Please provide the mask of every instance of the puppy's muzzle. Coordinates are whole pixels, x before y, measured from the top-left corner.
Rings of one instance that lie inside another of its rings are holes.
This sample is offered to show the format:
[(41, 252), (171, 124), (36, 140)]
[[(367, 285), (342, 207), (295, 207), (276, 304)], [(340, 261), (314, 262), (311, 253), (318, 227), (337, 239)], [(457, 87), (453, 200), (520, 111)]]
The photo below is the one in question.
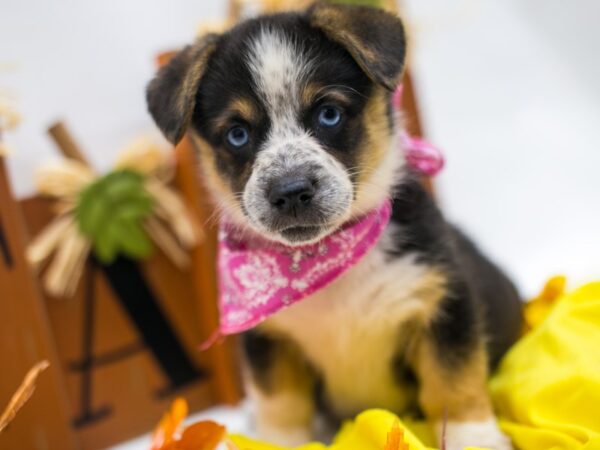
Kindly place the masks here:
[(324, 216), (318, 204), (317, 198), (318, 194), (317, 183), (312, 181), (309, 177), (292, 175), (282, 177), (272, 182), (266, 194), (271, 208), (273, 220), (280, 235), (290, 242), (298, 242), (313, 238), (319, 233)]
[(286, 244), (299, 245), (317, 240), (339, 225), (349, 211), (352, 199), (352, 184), (343, 166), (325, 151), (314, 139), (307, 135), (302, 135), (298, 138), (266, 146), (258, 155), (251, 175), (245, 186), (242, 202), (245, 213), (254, 227), (267, 236)]
[(268, 191), (268, 199), (270, 203), (280, 214), (287, 215), (292, 215), (295, 217), (301, 216), (305, 210), (309, 209), (316, 192), (315, 183), (306, 177), (286, 177), (275, 182)]

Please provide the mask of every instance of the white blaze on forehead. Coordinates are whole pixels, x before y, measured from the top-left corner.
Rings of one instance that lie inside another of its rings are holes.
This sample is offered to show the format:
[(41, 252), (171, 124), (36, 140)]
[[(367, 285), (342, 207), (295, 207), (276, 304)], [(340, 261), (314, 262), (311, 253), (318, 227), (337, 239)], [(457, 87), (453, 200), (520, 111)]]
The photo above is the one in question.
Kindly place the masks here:
[(264, 27), (249, 45), (250, 50), (246, 61), (258, 96), (263, 103), (269, 116), (270, 128), (266, 138), (254, 161), (251, 175), (246, 183), (243, 194), (243, 203), (251, 224), (254, 228), (276, 240), (282, 240), (278, 234), (272, 234), (272, 228), (278, 213), (268, 201), (268, 190), (272, 182), (293, 173), (317, 180), (321, 183), (312, 203), (327, 213), (326, 222), (343, 221), (349, 212), (352, 195), (352, 184), (344, 166), (325, 150), (309, 129), (305, 129), (301, 123), (301, 92), (314, 67), (310, 56), (303, 52), (295, 40), (280, 30)]
[(293, 39), (282, 31), (270, 28), (263, 28), (251, 44), (247, 63), (258, 91), (268, 111), (274, 130), (279, 131), (283, 128), (298, 128), (298, 115), (300, 104), (299, 100), (301, 88), (311, 70), (312, 65), (309, 58), (303, 54)]

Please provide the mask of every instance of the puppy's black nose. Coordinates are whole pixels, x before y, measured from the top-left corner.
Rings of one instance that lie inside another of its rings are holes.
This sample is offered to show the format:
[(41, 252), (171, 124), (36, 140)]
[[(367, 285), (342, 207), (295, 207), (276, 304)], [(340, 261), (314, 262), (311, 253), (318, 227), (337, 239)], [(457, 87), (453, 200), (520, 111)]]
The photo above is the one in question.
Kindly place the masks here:
[(280, 212), (288, 212), (294, 208), (304, 207), (310, 204), (315, 193), (315, 189), (313, 184), (309, 179), (302, 177), (297, 178), (287, 178), (279, 181), (274, 184), (269, 191), (268, 198), (271, 204), (277, 208)]

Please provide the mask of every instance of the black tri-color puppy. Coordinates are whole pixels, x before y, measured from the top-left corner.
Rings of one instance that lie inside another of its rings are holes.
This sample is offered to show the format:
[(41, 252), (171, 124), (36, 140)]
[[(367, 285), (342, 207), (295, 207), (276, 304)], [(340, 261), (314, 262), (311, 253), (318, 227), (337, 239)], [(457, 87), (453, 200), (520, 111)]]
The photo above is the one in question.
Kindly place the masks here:
[(150, 113), (167, 138), (176, 144), (187, 131), (197, 146), (201, 172), (218, 208), (237, 226), (290, 246), (317, 242), (350, 220), (379, 206), (387, 196), (394, 202), (391, 221), (377, 245), (343, 276), (308, 298), (275, 315), (244, 336), (248, 392), (256, 404), (258, 429), (264, 438), (292, 445), (311, 439), (316, 415), (345, 419), (367, 408), (382, 407), (399, 414), (423, 414), (439, 432), (446, 416), (446, 449), (457, 450), (470, 444), (502, 450), (512, 447), (497, 426), (486, 385), (489, 372), (519, 335), (521, 315), (519, 298), (511, 282), (460, 233), (447, 222), (406, 164), (400, 149), (398, 120), (391, 105), (391, 94), (401, 80), (405, 57), (405, 34), (399, 18), (377, 9), (319, 3), (302, 12), (264, 16), (246, 21), (220, 35), (207, 35), (178, 53), (149, 85), (147, 96)]

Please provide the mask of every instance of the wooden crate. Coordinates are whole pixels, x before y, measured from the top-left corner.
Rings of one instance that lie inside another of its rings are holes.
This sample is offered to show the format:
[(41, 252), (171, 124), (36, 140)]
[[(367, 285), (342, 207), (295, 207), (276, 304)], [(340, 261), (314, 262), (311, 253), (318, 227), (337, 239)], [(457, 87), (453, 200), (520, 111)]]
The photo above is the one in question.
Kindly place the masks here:
[[(13, 448), (79, 448), (92, 449), (103, 448), (151, 430), (176, 395), (185, 397), (194, 411), (219, 403), (236, 403), (241, 395), (237, 365), (231, 343), (226, 343), (203, 353), (197, 347), (217, 328), (216, 283), (214, 266), (216, 229), (206, 228), (208, 239), (193, 250), (191, 270), (181, 272), (160, 251), (141, 264), (121, 257), (109, 266), (103, 266), (90, 258), (75, 295), (68, 299), (51, 298), (40, 292), (38, 281), (24, 263), (24, 244), (52, 219), (51, 202), (37, 197), (23, 200), (19, 206), (10, 195), (2, 195), (2, 226), (6, 228), (4, 209), (9, 208), (12, 218), (20, 216), (21, 208), (25, 221), (10, 222), (10, 234), (4, 231), (3, 248), (10, 244), (8, 259), (20, 263), (19, 277), (13, 276), (14, 269), (0, 268), (0, 309), (11, 324), (0, 333), (0, 357), (5, 361), (14, 360), (16, 351), (20, 358), (9, 378), (3, 376), (0, 383), (1, 403), (15, 389), (26, 370), (39, 359), (46, 358), (52, 361), (51, 375), (44, 374), (32, 405), (27, 405), (9, 432), (0, 436), (0, 448), (4, 448), (4, 441), (11, 442)], [(178, 163), (176, 180), (194, 213), (202, 221), (212, 213), (197, 179), (191, 146), (185, 140), (176, 150)], [(36, 336), (36, 347), (25, 352), (16, 348), (33, 347), (32, 338), (17, 328), (25, 323)], [(26, 430), (43, 427), (51, 430), (33, 437)], [(13, 299), (23, 297), (25, 290), (29, 300), (20, 302), (16, 311)], [(16, 246), (15, 231), (21, 239)], [(3, 184), (9, 186), (4, 171)]]

